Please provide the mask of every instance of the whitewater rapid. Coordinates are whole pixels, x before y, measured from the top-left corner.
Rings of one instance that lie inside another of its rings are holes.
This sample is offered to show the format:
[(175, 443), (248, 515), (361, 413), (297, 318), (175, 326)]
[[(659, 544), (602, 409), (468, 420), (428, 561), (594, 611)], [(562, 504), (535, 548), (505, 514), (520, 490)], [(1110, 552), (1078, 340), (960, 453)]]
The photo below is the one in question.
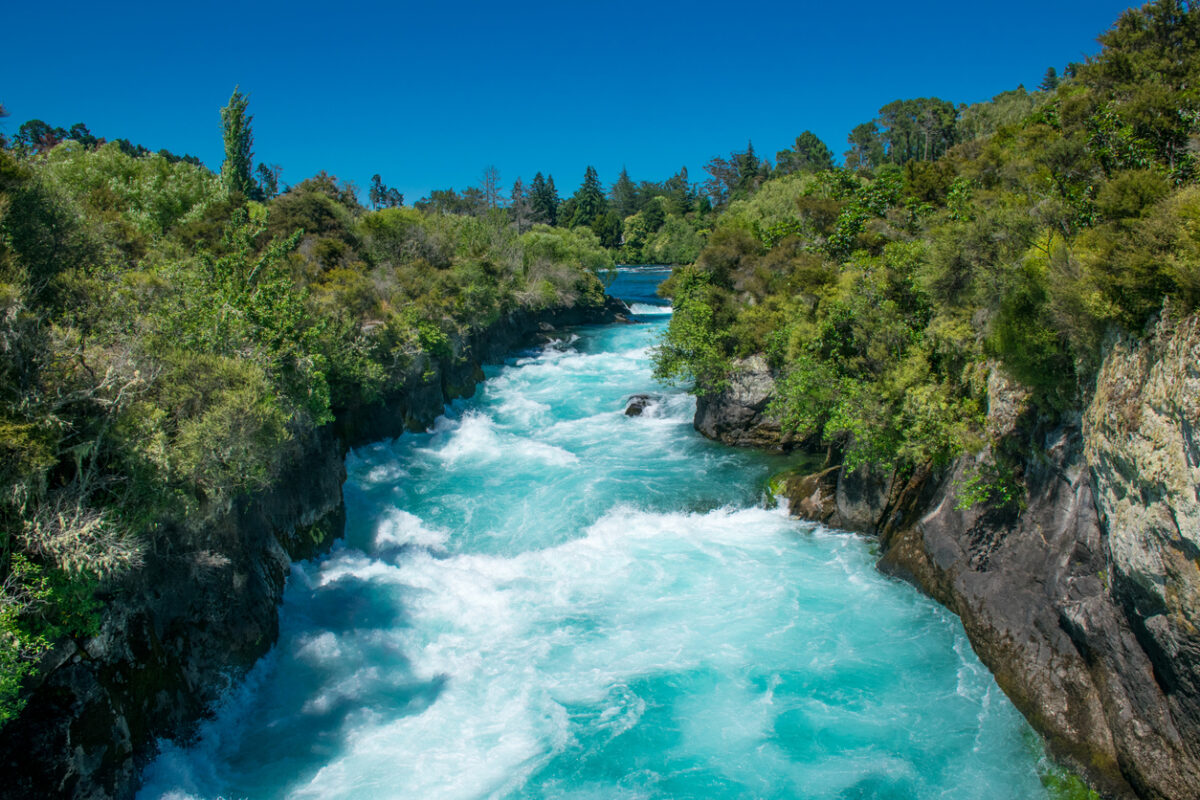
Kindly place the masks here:
[[(798, 521), (762, 504), (762, 483), (783, 461), (706, 442), (691, 428), (692, 398), (653, 381), (648, 353), (670, 314), (648, 289), (662, 274), (623, 273), (612, 291), (632, 299), (639, 324), (583, 329), (492, 369), (477, 398), (455, 403), (430, 431), (363, 448), (348, 457), (346, 536), (323, 558), (294, 565), (282, 608), (280, 640), (187, 747), (169, 742), (146, 772), (141, 798), (989, 798), (1042, 798), (1040, 745), (970, 649), (958, 619), (909, 587), (876, 572), (869, 540)], [(625, 400), (637, 392), (655, 396), (643, 416), (625, 416)]]

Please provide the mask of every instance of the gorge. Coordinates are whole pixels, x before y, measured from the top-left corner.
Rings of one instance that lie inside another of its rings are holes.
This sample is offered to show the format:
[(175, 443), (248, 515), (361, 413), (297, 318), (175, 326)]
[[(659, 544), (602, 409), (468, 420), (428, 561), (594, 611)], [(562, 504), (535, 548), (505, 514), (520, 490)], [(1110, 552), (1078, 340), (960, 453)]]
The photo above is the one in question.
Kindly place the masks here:
[[(653, 302), (655, 271), (624, 271), (610, 291), (631, 301), (637, 324), (588, 327), (491, 369), (476, 398), (455, 402), (430, 430), (358, 448), (348, 459), (346, 538), (327, 556), (294, 565), (282, 606), (280, 643), (226, 700), (192, 746), (166, 745), (138, 797), (633, 797), (929, 797), (1028, 798), (1046, 796), (1039, 775), (1052, 773), (1037, 739), (976, 658), (957, 619), (911, 588), (876, 572), (870, 541), (762, 508), (763, 484), (786, 460), (707, 442), (692, 429), (694, 400), (651, 379), (648, 354), (670, 310)], [(624, 415), (625, 399), (640, 392), (656, 398), (638, 417)]]

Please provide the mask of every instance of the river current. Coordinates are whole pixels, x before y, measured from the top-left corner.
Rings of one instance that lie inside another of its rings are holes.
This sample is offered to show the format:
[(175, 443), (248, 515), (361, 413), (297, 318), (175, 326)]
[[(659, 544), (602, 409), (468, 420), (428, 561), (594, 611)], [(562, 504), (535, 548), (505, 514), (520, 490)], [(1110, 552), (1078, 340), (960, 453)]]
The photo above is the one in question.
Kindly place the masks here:
[[(623, 269), (610, 292), (633, 302), (638, 324), (583, 328), (491, 369), (474, 399), (453, 403), (430, 431), (362, 448), (348, 456), (346, 536), (323, 558), (294, 565), (284, 598), (279, 641), (186, 747), (166, 742), (138, 798), (595, 798), (975, 798), (991, 800), (1042, 798), (1042, 746), (972, 652), (958, 619), (912, 588), (875, 571), (870, 540), (796, 520), (762, 503), (764, 481), (783, 461), (706, 442), (690, 425), (695, 403), (683, 390), (655, 383), (648, 355), (670, 313), (652, 293), (662, 271)], [(656, 396), (642, 416), (625, 416), (625, 401), (637, 392)]]

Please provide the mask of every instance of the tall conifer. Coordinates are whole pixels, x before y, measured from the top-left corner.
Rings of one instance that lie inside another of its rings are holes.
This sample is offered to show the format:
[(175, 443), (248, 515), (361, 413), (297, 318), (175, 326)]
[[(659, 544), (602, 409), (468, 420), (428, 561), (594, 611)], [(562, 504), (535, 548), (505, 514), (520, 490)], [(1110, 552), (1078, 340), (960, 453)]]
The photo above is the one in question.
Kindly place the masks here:
[(221, 170), (221, 177), (229, 194), (239, 193), (248, 198), (254, 198), (256, 187), (252, 175), (253, 155), (252, 151), (253, 139), (251, 127), (252, 115), (247, 113), (248, 97), (240, 92), (236, 86), (227, 106), (221, 109), (225, 157)]

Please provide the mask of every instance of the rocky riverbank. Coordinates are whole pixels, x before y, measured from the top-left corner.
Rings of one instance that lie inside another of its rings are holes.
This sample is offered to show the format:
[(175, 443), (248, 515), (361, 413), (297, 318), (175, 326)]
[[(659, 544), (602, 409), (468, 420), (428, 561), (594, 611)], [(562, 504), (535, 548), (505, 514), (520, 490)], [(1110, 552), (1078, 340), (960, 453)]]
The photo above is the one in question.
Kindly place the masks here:
[(343, 487), (347, 449), (430, 425), (451, 398), (470, 396), (483, 376), (481, 365), (499, 359), (509, 350), (553, 334), (559, 326), (613, 321), (628, 310), (617, 300), (601, 306), (512, 314), (471, 334), (453, 340), (445, 357), (416, 360), (378, 404), (339, 411), (336, 421), (297, 443), (270, 490), (240, 500), (205, 524), (201, 536), (156, 537), (178, 543), (174, 550), (148, 553), (145, 565), (108, 591), (105, 616), (98, 635), (84, 641), (62, 640), (47, 654), (23, 714), (0, 731), (0, 764), (4, 764), (4, 798), (131, 798), (141, 770), (153, 754), (156, 739), (184, 737), (228, 687), (268, 650), (278, 635), (278, 606), (292, 559), (312, 557), (341, 534), (344, 524)]
[[(920, 468), (903, 473), (833, 467), (788, 479), (784, 491), (797, 515), (880, 537), (880, 569), (911, 581), (959, 615), (977, 653), (1012, 700), (1047, 741), (1052, 754), (1079, 771), (1105, 796), (1185, 800), (1200, 797), (1200, 492), (1200, 322), (1194, 316), (1181, 321), (1163, 320), (1148, 339), (1117, 341), (1109, 349), (1091, 401), (1083, 413), (1054, 424), (1036, 418), (1025, 406), (1025, 393), (994, 371), (989, 382), (989, 431), (994, 441), (1024, 454), (1017, 471), (1023, 495), (1009, 503), (969, 504), (962, 499), (971, 480), (995, 461), (990, 450), (962, 457), (943, 470)], [(696, 428), (731, 444), (785, 448), (791, 443), (771, 435), (779, 426), (766, 412), (774, 382), (764, 363), (749, 358), (726, 391), (698, 403)]]

